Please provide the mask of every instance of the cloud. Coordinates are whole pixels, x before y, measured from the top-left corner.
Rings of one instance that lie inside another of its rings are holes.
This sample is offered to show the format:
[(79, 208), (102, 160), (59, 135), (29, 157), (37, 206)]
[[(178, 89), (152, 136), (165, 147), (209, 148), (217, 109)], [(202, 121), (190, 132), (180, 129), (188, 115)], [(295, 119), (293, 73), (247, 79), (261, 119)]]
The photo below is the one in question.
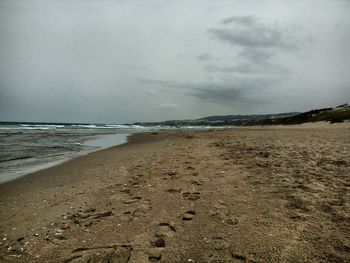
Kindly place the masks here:
[(208, 53), (204, 53), (202, 54), (201, 54), (195, 57), (197, 58), (197, 59), (201, 61), (215, 60), (218, 59), (214, 57), (210, 54)]
[(226, 25), (234, 22), (243, 25), (248, 26), (252, 26), (257, 23), (256, 22), (257, 19), (253, 16), (233, 16), (222, 20), (222, 24)]
[(181, 54), (179, 55), (181, 58), (192, 59), (190, 60), (195, 59), (199, 61), (205, 62), (206, 61), (211, 61), (220, 60), (220, 58), (212, 55), (211, 53), (205, 52), (206, 53), (196, 54)]
[(280, 81), (276, 78), (256, 77), (252, 78), (236, 77), (234, 79), (217, 82), (212, 81), (202, 82), (186, 82), (168, 81), (153, 79), (140, 79), (141, 84), (157, 86), (163, 89), (168, 89), (181, 95), (194, 97), (203, 101), (219, 104), (226, 104), (224, 105), (233, 104), (265, 103), (267, 99), (261, 96), (264, 91)]
[[(237, 46), (245, 48), (266, 48), (287, 50), (294, 49), (295, 45), (288, 40), (282, 29), (277, 26), (273, 26), (262, 23), (259, 19), (253, 16), (234, 16), (229, 18), (222, 20), (223, 28), (217, 28), (209, 29), (208, 32), (212, 35), (219, 40), (229, 44), (233, 46)], [(232, 27), (227, 27), (229, 25)]]
[(266, 63), (267, 61), (271, 59), (274, 54), (274, 52), (270, 50), (265, 49), (251, 48), (245, 48), (240, 52), (239, 57), (249, 61), (253, 63), (262, 64)]
[(246, 63), (242, 63), (234, 66), (224, 66), (210, 65), (206, 66), (206, 70), (211, 73), (215, 73), (219, 72), (224, 73), (235, 73), (248, 74), (257, 73), (258, 71), (258, 69), (251, 64)]
[(280, 65), (275, 64), (265, 63), (263, 65), (251, 63), (244, 62), (233, 66), (224, 66), (210, 65), (206, 66), (206, 70), (211, 73), (226, 73), (251, 74), (288, 74), (289, 72), (288, 70)]
[(272, 62), (274, 55), (279, 51), (290, 51), (296, 49), (296, 44), (289, 39), (283, 29), (275, 25), (269, 25), (262, 22), (262, 20), (254, 16), (232, 16), (221, 21), (222, 27), (219, 28), (210, 29), (207, 31), (217, 39), (232, 46), (240, 48), (235, 65), (224, 66), (220, 65), (210, 65), (206, 66), (207, 72), (211, 73), (234, 74), (255, 74), (260, 75), (281, 74), (285, 75), (290, 71), (283, 66)]
[(172, 103), (161, 103), (163, 104), (158, 105), (157, 109), (161, 110), (168, 111), (178, 110), (180, 107), (179, 105)]

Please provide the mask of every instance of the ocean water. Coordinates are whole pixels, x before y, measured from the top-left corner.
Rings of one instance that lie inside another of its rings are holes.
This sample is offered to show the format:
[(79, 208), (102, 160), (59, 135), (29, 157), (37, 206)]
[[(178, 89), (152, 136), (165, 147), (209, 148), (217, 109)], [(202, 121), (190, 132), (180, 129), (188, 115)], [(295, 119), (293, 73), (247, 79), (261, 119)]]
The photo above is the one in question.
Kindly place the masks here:
[[(24, 175), (58, 164), (78, 156), (101, 149), (119, 145), (126, 142), (128, 135), (137, 132), (152, 131), (166, 129), (176, 129), (173, 127), (163, 127), (159, 126), (151, 127), (145, 127), (138, 125), (95, 124), (54, 124), (32, 123), (0, 123), (0, 183), (12, 180)], [(206, 127), (187, 127), (187, 129), (206, 129)]]
[(125, 143), (129, 134), (136, 132), (148, 130), (149, 128), (139, 126), (127, 125), (106, 125), (84, 124), (43, 124), (39, 123), (23, 124), (7, 124), (0, 124), (0, 183), (15, 179), (26, 174), (40, 170), (60, 163), (75, 157), (86, 154), (90, 152), (120, 144)]

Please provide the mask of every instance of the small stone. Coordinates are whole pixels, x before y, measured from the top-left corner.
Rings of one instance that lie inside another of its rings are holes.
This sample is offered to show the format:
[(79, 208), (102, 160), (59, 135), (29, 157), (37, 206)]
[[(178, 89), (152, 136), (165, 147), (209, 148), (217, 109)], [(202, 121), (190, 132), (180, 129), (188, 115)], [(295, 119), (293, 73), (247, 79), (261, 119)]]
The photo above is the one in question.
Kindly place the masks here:
[(7, 250), (8, 252), (12, 252), (16, 251), (16, 247), (14, 246), (9, 246)]
[(69, 228), (70, 228), (69, 224), (65, 223), (63, 223), (61, 227), (61, 229), (65, 230)]
[(25, 237), (21, 237), (17, 238), (17, 241), (19, 242), (25, 239)]
[(54, 234), (54, 236), (56, 239), (60, 239), (61, 240), (66, 239), (65, 235), (63, 234), (65, 233), (59, 232), (58, 232)]

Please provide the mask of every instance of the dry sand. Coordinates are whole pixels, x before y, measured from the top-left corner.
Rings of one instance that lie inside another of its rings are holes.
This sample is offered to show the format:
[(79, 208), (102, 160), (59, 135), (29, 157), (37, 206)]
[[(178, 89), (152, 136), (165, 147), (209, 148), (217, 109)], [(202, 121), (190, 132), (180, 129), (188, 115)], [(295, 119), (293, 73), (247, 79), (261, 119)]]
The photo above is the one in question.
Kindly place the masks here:
[(165, 132), (133, 135), (128, 144), (93, 153), (0, 186), (1, 213), (0, 218), (0, 262), (106, 262), (340, 262), (350, 262), (350, 124), (319, 124), (283, 127), (239, 128), (201, 132)]

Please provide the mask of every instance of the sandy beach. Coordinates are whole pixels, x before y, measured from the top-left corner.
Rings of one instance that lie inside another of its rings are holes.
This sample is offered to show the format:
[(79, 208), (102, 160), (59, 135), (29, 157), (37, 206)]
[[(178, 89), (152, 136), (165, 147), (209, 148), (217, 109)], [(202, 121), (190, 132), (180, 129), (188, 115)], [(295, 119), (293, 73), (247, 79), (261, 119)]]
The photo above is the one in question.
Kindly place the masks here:
[(196, 132), (173, 131), (137, 134), (130, 137), (127, 144), (96, 152), (4, 184), (0, 185), (0, 262), (63, 262), (68, 263), (88, 262), (92, 263), (143, 262), (350, 262), (350, 123), (329, 125), (322, 123), (293, 126), (257, 127), (224, 129)]

